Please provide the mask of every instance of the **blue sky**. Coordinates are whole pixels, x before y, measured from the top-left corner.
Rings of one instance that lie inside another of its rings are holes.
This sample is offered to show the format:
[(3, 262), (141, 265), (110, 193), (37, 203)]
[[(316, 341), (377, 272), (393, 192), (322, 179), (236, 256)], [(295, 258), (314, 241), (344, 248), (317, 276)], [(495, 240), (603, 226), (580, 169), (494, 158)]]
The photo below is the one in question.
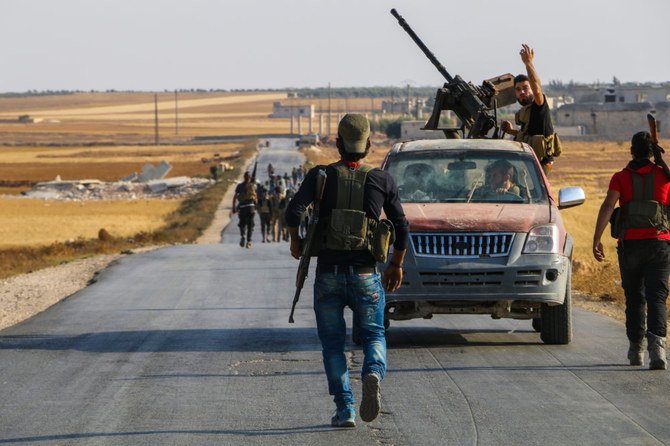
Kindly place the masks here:
[(444, 80), (388, 12), (395, 6), (448, 70), (476, 83), (504, 72), (518, 73), (524, 70), (518, 55), (521, 42), (527, 42), (536, 49), (536, 65), (542, 81), (608, 82), (616, 75), (622, 82), (670, 81), (670, 1), (577, 0), (520, 2), (483, 0), (453, 1), (399, 0), (395, 1), (355, 0), (160, 0), (0, 0), (0, 91), (63, 89), (168, 90), (186, 88), (223, 89), (305, 87), (333, 86), (414, 85), (439, 86)]

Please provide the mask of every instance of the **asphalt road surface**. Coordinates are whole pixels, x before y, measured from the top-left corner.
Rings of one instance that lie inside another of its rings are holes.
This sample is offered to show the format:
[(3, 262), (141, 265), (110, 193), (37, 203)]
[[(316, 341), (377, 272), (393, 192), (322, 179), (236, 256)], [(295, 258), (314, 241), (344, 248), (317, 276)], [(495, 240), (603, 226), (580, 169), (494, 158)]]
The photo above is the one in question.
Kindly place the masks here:
[[(670, 443), (670, 374), (625, 365), (627, 344), (622, 325), (605, 317), (575, 309), (575, 339), (569, 346), (545, 346), (527, 321), (497, 321), (481, 316), (437, 316), (433, 319), (392, 323), (388, 336), (388, 374), (382, 385), (382, 413), (376, 421), (350, 429), (334, 429), (328, 425), (334, 408), (327, 390), (311, 305), (311, 279), (304, 289), (293, 326), (287, 323), (297, 262), (289, 256), (287, 242), (262, 244), (257, 235), (252, 249), (239, 248), (237, 227), (233, 224), (224, 232), (221, 244), (176, 246), (127, 257), (104, 271), (94, 284), (26, 322), (0, 332), (0, 444), (118, 445), (333, 444), (453, 445), (656, 444)], [(262, 154), (259, 169), (272, 159), (279, 171), (301, 160), (286, 141), (275, 144)], [(360, 399), (361, 349), (349, 344), (354, 391)]]

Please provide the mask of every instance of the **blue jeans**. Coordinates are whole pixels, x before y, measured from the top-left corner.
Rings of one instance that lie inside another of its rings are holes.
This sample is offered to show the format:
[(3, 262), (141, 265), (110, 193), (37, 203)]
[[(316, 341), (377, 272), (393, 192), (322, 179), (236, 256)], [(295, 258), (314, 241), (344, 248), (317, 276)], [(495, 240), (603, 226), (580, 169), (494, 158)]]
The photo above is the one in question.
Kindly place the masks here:
[(379, 273), (360, 275), (353, 273), (352, 267), (329, 273), (318, 272), (315, 279), (314, 290), (314, 308), (316, 316), (318, 334), (322, 345), (323, 362), (328, 381), (329, 393), (334, 396), (334, 401), (339, 411), (355, 404), (350, 385), (346, 358), (344, 352), (346, 329), (343, 309), (347, 306), (353, 310), (353, 323), (358, 329), (363, 346), (364, 358), (362, 376), (374, 371), (382, 379), (386, 371), (386, 345), (384, 323), (385, 297)]

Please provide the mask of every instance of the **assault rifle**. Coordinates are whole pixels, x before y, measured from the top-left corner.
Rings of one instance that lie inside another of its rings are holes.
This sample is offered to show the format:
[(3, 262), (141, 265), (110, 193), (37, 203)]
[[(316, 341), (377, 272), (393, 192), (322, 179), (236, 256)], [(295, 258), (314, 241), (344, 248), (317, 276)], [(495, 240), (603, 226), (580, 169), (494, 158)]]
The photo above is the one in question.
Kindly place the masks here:
[(257, 172), (258, 159), (258, 155), (257, 155), (255, 160), (253, 170), (251, 175), (252, 179), (252, 182), (255, 184)]
[(300, 261), (296, 277), (296, 289), (289, 318), (289, 323), (294, 323), (294, 311), (300, 296), (301, 291), (308, 273), (310, 262), (310, 253), (312, 249), (313, 242), (319, 221), (320, 205), (324, 193), (326, 180), (327, 176), (325, 170), (320, 169), (316, 178), (315, 193), (315, 198), (311, 217), (308, 226), (307, 232), (302, 249)]
[(665, 162), (662, 157), (662, 154), (665, 153), (664, 149), (658, 145), (658, 128), (657, 123), (655, 117), (651, 114), (647, 114), (647, 118), (649, 126), (651, 138), (653, 155), (654, 155), (654, 162), (663, 168), (666, 178), (670, 180), (670, 170)]
[[(423, 128), (425, 130), (442, 130), (447, 138), (458, 138), (467, 134), (467, 138), (485, 138), (491, 129), (496, 128), (492, 137), (497, 138), (499, 133), (497, 114), (497, 108), (513, 104), (516, 100), (514, 89), (514, 76), (509, 73), (484, 81), (480, 87), (465, 81), (459, 76), (452, 77), (396, 10), (392, 8), (391, 13), (447, 81), (442, 88), (437, 90), (434, 107), (431, 116)], [(461, 122), (461, 127), (440, 128), (440, 119), (442, 111), (450, 110), (454, 112)]]

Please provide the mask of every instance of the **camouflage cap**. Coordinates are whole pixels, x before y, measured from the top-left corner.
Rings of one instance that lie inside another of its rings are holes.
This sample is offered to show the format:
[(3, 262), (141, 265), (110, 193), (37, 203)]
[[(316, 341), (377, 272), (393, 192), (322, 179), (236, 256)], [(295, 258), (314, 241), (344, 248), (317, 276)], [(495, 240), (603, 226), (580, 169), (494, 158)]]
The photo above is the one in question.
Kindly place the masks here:
[(344, 150), (349, 153), (364, 153), (367, 147), (367, 143), (370, 133), (370, 125), (368, 120), (364, 115), (358, 114), (346, 114), (341, 120), (338, 126), (338, 135), (342, 142), (344, 147)]

